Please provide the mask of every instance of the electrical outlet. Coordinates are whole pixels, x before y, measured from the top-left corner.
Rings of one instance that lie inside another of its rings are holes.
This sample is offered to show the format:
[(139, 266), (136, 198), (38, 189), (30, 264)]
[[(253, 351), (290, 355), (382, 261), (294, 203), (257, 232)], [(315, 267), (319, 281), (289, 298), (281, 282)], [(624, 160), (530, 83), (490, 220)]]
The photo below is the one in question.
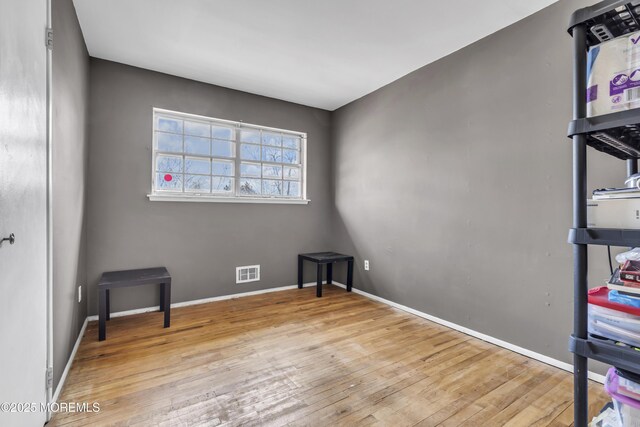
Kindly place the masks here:
[(82, 286), (78, 286), (78, 301), (79, 303), (82, 302)]
[(369, 271), (370, 267), (369, 260), (364, 260), (364, 269), (367, 271)]

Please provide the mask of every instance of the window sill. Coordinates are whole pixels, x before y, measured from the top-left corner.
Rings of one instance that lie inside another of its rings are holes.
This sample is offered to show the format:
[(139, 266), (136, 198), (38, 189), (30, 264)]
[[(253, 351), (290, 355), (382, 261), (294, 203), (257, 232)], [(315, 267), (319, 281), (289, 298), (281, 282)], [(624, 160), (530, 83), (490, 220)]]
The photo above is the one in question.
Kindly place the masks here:
[(267, 198), (245, 198), (200, 196), (176, 195), (148, 194), (147, 196), (150, 201), (183, 202), (198, 202), (229, 203), (234, 203), (275, 204), (281, 204), (304, 205), (309, 204), (311, 200), (305, 199), (289, 199)]

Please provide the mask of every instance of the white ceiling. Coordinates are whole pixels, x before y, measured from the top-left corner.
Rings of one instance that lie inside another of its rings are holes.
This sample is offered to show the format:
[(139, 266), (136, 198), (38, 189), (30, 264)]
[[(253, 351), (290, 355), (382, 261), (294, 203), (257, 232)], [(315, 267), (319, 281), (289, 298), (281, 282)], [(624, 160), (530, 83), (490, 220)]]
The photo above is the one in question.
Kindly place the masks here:
[(312, 0), (73, 0), (90, 55), (96, 57), (253, 93), (329, 110), (333, 110), (365, 95), (421, 67), (476, 41), (549, 5), (555, 0)]

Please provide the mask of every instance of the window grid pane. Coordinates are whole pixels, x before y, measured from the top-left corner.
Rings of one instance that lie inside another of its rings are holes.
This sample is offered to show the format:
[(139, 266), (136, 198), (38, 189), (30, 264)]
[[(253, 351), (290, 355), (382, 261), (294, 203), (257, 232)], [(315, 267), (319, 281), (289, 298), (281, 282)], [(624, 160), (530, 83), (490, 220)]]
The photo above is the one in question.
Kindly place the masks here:
[(253, 129), (249, 130), (241, 129), (238, 136), (241, 142), (239, 190), (239, 196), (256, 196), (260, 191), (263, 197), (292, 198), (301, 198), (301, 156), (300, 152), (302, 147), (301, 138), (295, 137), (285, 134), (280, 134), (269, 131), (260, 131), (260, 144), (256, 143), (258, 139), (258, 135)]
[(193, 119), (187, 116), (180, 118), (180, 113), (163, 114), (154, 112), (154, 134), (155, 138), (154, 153), (154, 190), (196, 194), (202, 193), (237, 197), (290, 198), (302, 199), (302, 159), (303, 139), (299, 134), (295, 134), (239, 124), (233, 125), (221, 124), (215, 120)]

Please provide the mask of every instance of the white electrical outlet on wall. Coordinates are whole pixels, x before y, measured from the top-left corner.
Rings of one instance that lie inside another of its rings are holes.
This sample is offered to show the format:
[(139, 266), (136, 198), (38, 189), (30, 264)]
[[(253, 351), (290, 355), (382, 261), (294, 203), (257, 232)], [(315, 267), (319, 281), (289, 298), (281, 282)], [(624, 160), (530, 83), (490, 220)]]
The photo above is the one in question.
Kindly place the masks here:
[(369, 271), (370, 267), (369, 260), (364, 260), (364, 269), (367, 271)]
[(80, 286), (78, 286), (78, 302), (80, 303), (82, 300), (82, 287)]

